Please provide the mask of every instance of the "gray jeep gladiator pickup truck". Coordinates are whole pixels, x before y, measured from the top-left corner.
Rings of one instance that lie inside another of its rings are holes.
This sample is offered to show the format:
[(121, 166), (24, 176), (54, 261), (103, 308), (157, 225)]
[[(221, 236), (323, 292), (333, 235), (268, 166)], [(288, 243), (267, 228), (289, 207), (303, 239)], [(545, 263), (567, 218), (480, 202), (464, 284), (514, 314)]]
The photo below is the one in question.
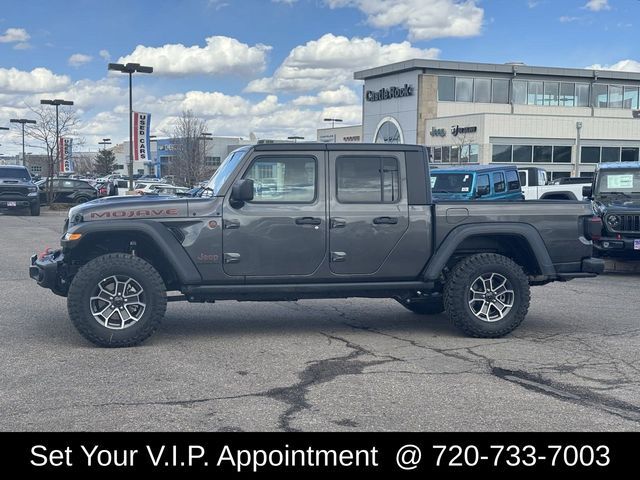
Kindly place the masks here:
[(257, 301), (287, 301), (355, 297), (396, 299), (402, 306), (418, 314), (445, 313), (466, 334), (478, 337), (502, 337), (521, 324), (529, 308), (530, 286), (601, 274), (604, 261), (592, 258), (591, 233), (603, 227), (587, 202), (535, 201), (432, 202), (426, 148), (412, 145), (299, 143), (246, 146), (231, 153), (214, 174), (200, 198), (150, 197), (120, 197), (95, 200), (70, 209), (59, 250), (31, 257), (30, 274), (40, 285), (67, 297), (69, 316), (82, 335), (97, 345), (111, 347), (133, 346), (154, 333), (165, 313), (167, 301), (212, 302), (220, 300)]

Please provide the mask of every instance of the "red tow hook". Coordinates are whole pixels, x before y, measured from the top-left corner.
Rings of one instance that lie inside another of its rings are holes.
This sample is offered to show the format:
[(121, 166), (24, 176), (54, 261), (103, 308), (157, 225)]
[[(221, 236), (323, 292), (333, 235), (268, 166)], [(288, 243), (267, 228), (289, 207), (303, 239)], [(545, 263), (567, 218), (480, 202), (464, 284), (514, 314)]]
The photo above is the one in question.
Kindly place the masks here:
[(51, 249), (50, 247), (46, 247), (44, 251), (39, 254), (38, 257), (39, 260), (43, 260), (45, 256), (49, 255), (51, 253)]

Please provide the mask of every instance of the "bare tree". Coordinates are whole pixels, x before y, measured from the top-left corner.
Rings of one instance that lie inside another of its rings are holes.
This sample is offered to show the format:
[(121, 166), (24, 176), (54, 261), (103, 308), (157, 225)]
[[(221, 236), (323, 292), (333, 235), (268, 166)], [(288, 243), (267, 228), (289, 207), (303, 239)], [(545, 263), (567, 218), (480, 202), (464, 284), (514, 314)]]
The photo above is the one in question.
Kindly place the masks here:
[(96, 167), (94, 162), (95, 160), (94, 156), (86, 154), (80, 155), (74, 155), (74, 162), (75, 172), (79, 174), (88, 174), (93, 172)]
[[(58, 135), (56, 135), (56, 109), (42, 105), (37, 108), (28, 107), (36, 118), (36, 124), (25, 125), (25, 135), (30, 138), (43, 144), (48, 158), (48, 167), (47, 171), (48, 183), (48, 200), (50, 204), (53, 200), (52, 182), (51, 180), (59, 171), (59, 161), (56, 163), (56, 137), (70, 136), (74, 135), (79, 122), (76, 112), (72, 109), (61, 106), (58, 113)], [(76, 142), (76, 146), (81, 143), (83, 142)]]
[(175, 176), (175, 180), (182, 185), (191, 187), (203, 178), (207, 178), (213, 173), (214, 167), (209, 167), (206, 165), (203, 135), (206, 131), (206, 122), (194, 115), (192, 111), (183, 111), (181, 116), (177, 121), (174, 129), (172, 141), (174, 148), (174, 157), (169, 169), (170, 172)]

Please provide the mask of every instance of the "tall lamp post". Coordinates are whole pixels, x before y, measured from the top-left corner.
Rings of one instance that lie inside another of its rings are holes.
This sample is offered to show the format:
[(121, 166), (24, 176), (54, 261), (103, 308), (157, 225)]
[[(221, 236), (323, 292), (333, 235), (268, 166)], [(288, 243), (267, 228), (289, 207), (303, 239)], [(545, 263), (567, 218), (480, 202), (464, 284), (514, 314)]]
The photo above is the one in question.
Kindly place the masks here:
[[(55, 137), (56, 141), (56, 164), (59, 164), (60, 159), (59, 158), (59, 105), (70, 106), (74, 104), (74, 101), (68, 101), (61, 99), (56, 99), (52, 100), (44, 99), (39, 102), (43, 105), (51, 105), (55, 106), (56, 114), (56, 133)], [(49, 184), (54, 174), (55, 164), (49, 173)], [(48, 190), (51, 191), (51, 189)]]
[(211, 133), (207, 132), (203, 132), (200, 137), (200, 138), (203, 142), (203, 161), (202, 165), (205, 166), (206, 164), (206, 142), (214, 135)]
[(25, 124), (36, 124), (36, 121), (22, 118), (18, 119), (10, 119), (10, 123), (18, 123), (22, 125), (22, 164), (24, 167), (25, 163)]
[(343, 120), (338, 118), (324, 118), (324, 121), (327, 122), (331, 122), (332, 124), (332, 128), (335, 128), (335, 124), (336, 122), (340, 123), (344, 121)]
[(129, 180), (129, 192), (133, 192), (133, 135), (132, 116), (133, 112), (132, 99), (132, 77), (134, 72), (143, 73), (153, 73), (153, 67), (149, 66), (143, 66), (137, 63), (117, 64), (119, 63), (108, 63), (108, 70), (117, 71), (128, 74), (129, 76), (129, 145), (129, 162), (128, 166)]
[(106, 150), (106, 146), (109, 145), (111, 145), (111, 139), (109, 138), (103, 138), (101, 142), (98, 142), (99, 145), (102, 145), (103, 148), (102, 149), (103, 151)]
[(295, 144), (296, 142), (297, 144), (297, 140), (304, 140), (305, 137), (299, 136), (290, 136), (286, 138), (289, 140), (293, 140)]

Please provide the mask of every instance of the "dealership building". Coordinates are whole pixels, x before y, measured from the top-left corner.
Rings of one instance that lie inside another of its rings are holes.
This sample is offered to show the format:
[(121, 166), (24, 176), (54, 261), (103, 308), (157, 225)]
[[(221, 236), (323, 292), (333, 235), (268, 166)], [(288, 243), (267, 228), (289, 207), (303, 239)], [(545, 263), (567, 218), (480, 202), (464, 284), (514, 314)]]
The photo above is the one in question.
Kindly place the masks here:
[(638, 161), (640, 150), (640, 74), (616, 71), (529, 66), (522, 64), (490, 64), (416, 59), (356, 72), (353, 77), (364, 81), (362, 134), (364, 142), (415, 143), (430, 146), (431, 162), (447, 164), (472, 163), (488, 164), (513, 163), (519, 166), (538, 166), (547, 170), (550, 179), (568, 176), (591, 176), (598, 162)]

